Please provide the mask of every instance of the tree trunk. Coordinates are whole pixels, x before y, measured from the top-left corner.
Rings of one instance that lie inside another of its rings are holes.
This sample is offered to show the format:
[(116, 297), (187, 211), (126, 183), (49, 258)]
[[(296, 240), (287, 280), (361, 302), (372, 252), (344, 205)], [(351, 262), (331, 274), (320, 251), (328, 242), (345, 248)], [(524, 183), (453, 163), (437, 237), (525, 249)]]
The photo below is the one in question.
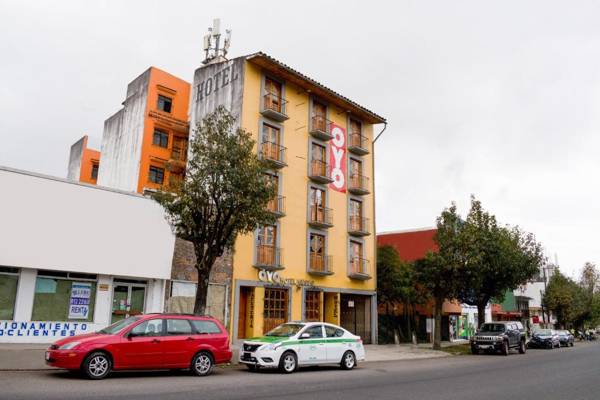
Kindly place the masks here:
[(199, 316), (206, 315), (207, 294), (209, 283), (209, 272), (201, 271), (198, 267), (198, 279), (197, 288), (193, 314)]
[(478, 318), (477, 323), (477, 330), (480, 328), (482, 324), (486, 322), (485, 320), (486, 318), (485, 309), (486, 311), (487, 302), (483, 303), (479, 302), (477, 305)]
[(441, 333), (442, 307), (444, 299), (442, 298), (435, 298), (434, 303), (434, 313), (435, 317), (434, 332), (434, 337), (433, 350), (441, 350)]

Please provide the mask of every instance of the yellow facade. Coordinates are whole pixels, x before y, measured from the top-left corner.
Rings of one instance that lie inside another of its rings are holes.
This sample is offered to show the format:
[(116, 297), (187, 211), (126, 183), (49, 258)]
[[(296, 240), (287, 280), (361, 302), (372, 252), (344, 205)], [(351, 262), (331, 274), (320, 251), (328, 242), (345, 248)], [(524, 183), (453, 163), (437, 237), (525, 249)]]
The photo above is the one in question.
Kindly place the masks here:
[[(338, 324), (342, 321), (342, 309), (368, 319), (369, 328), (363, 327), (369, 338), (363, 338), (368, 342), (375, 337), (375, 292), (376, 288), (373, 167), (372, 151), (373, 125), (362, 120), (362, 133), (367, 139), (369, 153), (362, 155), (345, 154), (347, 162), (351, 156), (362, 160), (362, 174), (367, 177), (369, 194), (354, 196), (347, 192), (339, 192), (327, 187), (327, 207), (333, 211), (332, 226), (326, 229), (315, 229), (308, 225), (309, 189), (311, 182), (308, 174), (312, 137), (310, 133), (311, 104), (315, 99), (327, 102), (328, 120), (346, 129), (346, 139), (350, 135), (349, 117), (353, 115), (352, 103), (342, 107), (315, 96), (302, 85), (287, 81), (285, 75), (270, 71), (250, 61), (245, 61), (241, 126), (253, 134), (260, 154), (262, 124), (267, 123), (281, 128), (280, 142), (286, 149), (286, 166), (276, 169), (279, 176), (280, 194), (285, 197), (285, 215), (278, 219), (277, 230), (277, 246), (282, 249), (283, 268), (275, 271), (284, 280), (293, 278), (294, 282), (273, 282), (260, 276), (262, 268), (256, 266), (257, 233), (241, 236), (236, 241), (233, 258), (232, 310), (230, 324), (234, 340), (262, 335), (266, 329), (265, 307), (273, 307), (265, 298), (265, 291), (271, 288), (285, 288), (288, 296), (286, 300), (288, 305), (286, 320), (306, 320), (306, 291), (317, 292), (312, 294), (318, 301), (318, 319)], [(348, 271), (350, 259), (349, 243), (352, 237), (348, 232), (349, 197), (358, 197), (362, 203), (362, 215), (368, 219), (367, 228), (369, 234), (354, 239), (363, 243), (363, 257), (367, 260), (368, 278), (357, 279), (349, 277)], [(309, 231), (321, 231), (326, 238), (326, 254), (332, 258), (330, 275), (321, 275), (308, 272), (309, 242)], [(282, 95), (288, 119), (281, 122), (273, 121), (261, 114), (264, 106), (265, 76), (275, 79), (282, 84)], [(367, 303), (353, 300), (352, 295), (368, 297)], [(348, 181), (350, 171), (348, 166), (345, 174)], [(353, 311), (354, 307), (365, 309)]]

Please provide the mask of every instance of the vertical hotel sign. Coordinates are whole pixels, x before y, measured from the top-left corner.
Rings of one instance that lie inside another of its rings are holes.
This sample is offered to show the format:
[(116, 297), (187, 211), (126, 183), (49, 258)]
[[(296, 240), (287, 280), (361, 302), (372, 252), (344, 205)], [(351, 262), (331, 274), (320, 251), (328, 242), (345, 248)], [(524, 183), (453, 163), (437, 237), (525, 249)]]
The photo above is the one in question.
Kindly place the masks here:
[(329, 154), (331, 170), (331, 175), (333, 182), (328, 186), (332, 189), (341, 192), (346, 192), (346, 178), (347, 174), (346, 157), (347, 159), (346, 150), (346, 142), (347, 138), (345, 129), (338, 125), (331, 123), (331, 130), (332, 138), (330, 142), (330, 150)]

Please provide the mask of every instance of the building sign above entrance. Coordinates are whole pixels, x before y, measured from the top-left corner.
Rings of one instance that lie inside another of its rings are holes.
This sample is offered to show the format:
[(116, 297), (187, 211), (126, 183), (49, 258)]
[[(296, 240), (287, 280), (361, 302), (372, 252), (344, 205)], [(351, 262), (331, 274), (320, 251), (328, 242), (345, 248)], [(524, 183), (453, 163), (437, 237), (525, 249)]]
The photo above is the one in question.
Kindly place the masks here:
[(259, 269), (258, 273), (258, 277), (259, 281), (281, 286), (286, 286), (307, 287), (314, 287), (314, 281), (310, 280), (297, 279), (291, 278), (285, 278), (281, 277), (277, 271), (270, 271), (263, 269)]

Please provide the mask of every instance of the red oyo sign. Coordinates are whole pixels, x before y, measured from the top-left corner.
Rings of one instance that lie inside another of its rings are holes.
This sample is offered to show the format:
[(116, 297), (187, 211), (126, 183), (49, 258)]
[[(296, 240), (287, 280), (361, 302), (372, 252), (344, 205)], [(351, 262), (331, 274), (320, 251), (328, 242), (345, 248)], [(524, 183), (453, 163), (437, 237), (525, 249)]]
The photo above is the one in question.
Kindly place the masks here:
[(329, 159), (330, 158), (331, 175), (333, 182), (328, 186), (332, 189), (341, 192), (346, 192), (346, 178), (347, 174), (346, 157), (347, 159), (346, 150), (346, 142), (347, 138), (345, 129), (340, 126), (331, 123), (330, 127), (332, 136), (330, 143)]

